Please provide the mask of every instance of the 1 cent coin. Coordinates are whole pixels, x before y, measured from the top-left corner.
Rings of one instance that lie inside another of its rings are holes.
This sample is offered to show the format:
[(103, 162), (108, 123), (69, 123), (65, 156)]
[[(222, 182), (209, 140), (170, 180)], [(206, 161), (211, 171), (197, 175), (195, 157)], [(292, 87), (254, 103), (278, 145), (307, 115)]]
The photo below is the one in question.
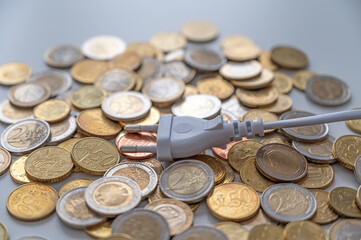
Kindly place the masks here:
[[(116, 138), (115, 143), (119, 150), (121, 146), (126, 145), (142, 145), (140, 146), (156, 145), (156, 138), (153, 134), (148, 132), (128, 133), (126, 131), (122, 131)], [(151, 157), (155, 155), (154, 153), (124, 153), (120, 152), (128, 158), (133, 159), (145, 159)]]

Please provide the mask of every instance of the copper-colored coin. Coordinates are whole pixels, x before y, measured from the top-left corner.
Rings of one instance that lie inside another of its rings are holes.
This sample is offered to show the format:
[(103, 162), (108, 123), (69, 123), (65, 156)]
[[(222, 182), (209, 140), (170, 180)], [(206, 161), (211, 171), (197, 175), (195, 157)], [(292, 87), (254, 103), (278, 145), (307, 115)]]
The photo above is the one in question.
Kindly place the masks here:
[(198, 92), (201, 94), (207, 94), (215, 96), (222, 100), (229, 98), (233, 93), (234, 89), (233, 85), (229, 82), (220, 78), (210, 78), (206, 79), (200, 80), (197, 83)]
[(237, 46), (245, 45), (248, 44), (252, 44), (253, 42), (251, 39), (245, 36), (239, 35), (229, 35), (231, 36), (227, 36), (222, 39), (221, 44), (222, 49), (231, 48)]
[(238, 88), (237, 87), (236, 94), (237, 97), (243, 105), (250, 107), (258, 107), (271, 104), (272, 103), (276, 101), (279, 95), (278, 90), (272, 87), (268, 87), (263, 89), (257, 90), (246, 90)]
[(40, 104), (34, 108), (34, 115), (35, 117), (48, 122), (49, 123), (55, 123), (60, 122), (68, 117), (68, 116), (70, 112), (70, 107), (68, 103), (66, 101), (57, 99), (52, 99), (44, 102)]
[(356, 199), (357, 191), (351, 188), (345, 187), (338, 187), (331, 190), (328, 197), (328, 202), (333, 211), (339, 215), (342, 216), (353, 218), (361, 218), (361, 211), (358, 207), (356, 201)]
[(297, 184), (309, 189), (324, 189), (328, 187), (332, 184), (334, 177), (334, 172), (332, 166), (328, 164), (320, 164), (308, 163), (308, 168), (306, 176), (300, 181)]
[[(257, 121), (258, 119), (262, 119), (262, 123), (276, 121), (278, 120), (278, 116), (276, 114), (259, 109), (250, 109), (243, 117), (243, 121), (247, 120), (245, 119), (250, 119), (254, 121)], [(267, 129), (269, 130), (264, 130), (264, 133), (269, 133), (274, 131), (276, 129)]]
[(242, 45), (235, 46), (233, 47), (229, 47), (224, 49), (224, 53), (227, 58), (232, 61), (248, 61), (256, 59), (260, 56), (261, 52), (261, 49), (255, 45), (253, 44), (244, 44)]
[(160, 119), (160, 112), (157, 108), (153, 107), (151, 107), (148, 115), (143, 118), (137, 120), (133, 120), (125, 121), (127, 120), (119, 121), (119, 122), (123, 127), (127, 125), (153, 125), (158, 123)]
[[(134, 145), (143, 146), (152, 145), (156, 145), (156, 137), (151, 133), (147, 132), (131, 133), (127, 133), (126, 131), (122, 131), (116, 138), (115, 142), (118, 148), (118, 149), (123, 145)], [(153, 153), (121, 153), (125, 156), (131, 159), (144, 159), (152, 157), (156, 154)]]
[(145, 42), (136, 42), (129, 44), (127, 47), (126, 52), (133, 52), (137, 54), (138, 56), (142, 58), (147, 57), (154, 57), (156, 52), (155, 47), (149, 43)]
[(318, 74), (306, 70), (302, 70), (294, 73), (292, 77), (293, 81), (293, 85), (298, 89), (302, 91), (305, 91), (306, 89), (306, 85), (308, 80), (312, 77)]
[(249, 233), (248, 230), (238, 223), (230, 222), (220, 222), (213, 225), (216, 228), (220, 230), (224, 233), (225, 233), (229, 240), (248, 240)]
[(281, 72), (274, 72), (274, 78), (272, 82), (272, 86), (276, 88), (279, 92), (285, 94), (291, 91), (293, 87), (293, 82), (291, 78), (285, 74)]
[(262, 146), (257, 152), (256, 157), (256, 162), (258, 170), (264, 175), (268, 178), (274, 181), (279, 182), (287, 182), (296, 181), (302, 179), (307, 173), (307, 161), (305, 157), (293, 148), (283, 144), (273, 143)]
[(262, 109), (266, 111), (271, 112), (277, 114), (281, 114), (291, 109), (293, 102), (291, 98), (287, 95), (283, 94), (279, 94), (279, 96), (277, 100), (273, 103), (269, 105), (265, 105), (260, 107)]
[(283, 240), (282, 233), (283, 235), (283, 228), (279, 226), (271, 225), (267, 224), (263, 224), (253, 227), (250, 232), (248, 240), (258, 240), (262, 239), (273, 240)]
[(76, 166), (79, 166), (81, 170), (90, 174), (97, 175), (102, 175), (111, 167), (117, 164), (120, 160), (120, 156), (117, 150), (112, 143), (103, 139), (94, 137), (86, 137), (88, 138), (83, 138), (76, 143), (72, 149), (71, 155), (74, 162)]
[(149, 158), (145, 159), (138, 159), (136, 160), (126, 159), (121, 162), (138, 162), (150, 167), (155, 170), (155, 171), (159, 179), (159, 177), (163, 170), (163, 167), (159, 161), (154, 158)]
[(31, 153), (28, 157), (25, 164), (25, 169), (27, 176), (31, 179), (35, 181), (44, 182), (56, 182), (61, 180), (70, 175), (73, 167), (74, 166), (69, 152), (67, 150), (57, 147), (44, 147), (36, 150)]
[(278, 68), (278, 66), (272, 62), (271, 58), (271, 54), (270, 51), (262, 50), (260, 55), (258, 59), (261, 64), (263, 68), (263, 69), (267, 69), (273, 71), (277, 70)]
[(339, 137), (335, 140), (333, 144), (332, 149), (333, 154), (338, 161), (344, 166), (349, 169), (354, 170), (356, 160), (361, 153), (361, 137), (356, 135), (345, 135)]
[(323, 228), (317, 224), (310, 221), (295, 221), (287, 224), (284, 230), (283, 235), (283, 239), (286, 240), (300, 239), (315, 240), (327, 240), (329, 239), (327, 234)]
[(271, 58), (273, 62), (280, 66), (284, 68), (294, 69), (298, 69), (305, 68), (308, 64), (308, 59), (306, 55), (298, 49), (291, 47), (283, 46), (279, 46), (281, 47), (276, 47), (272, 49), (271, 54)]
[(59, 190), (59, 197), (60, 197), (67, 192), (73, 189), (81, 187), (86, 187), (90, 185), (93, 181), (94, 180), (88, 179), (73, 179), (63, 184)]
[(256, 215), (260, 207), (260, 199), (258, 195), (255, 190), (244, 184), (238, 183), (227, 183), (216, 186), (211, 194), (207, 198), (207, 205), (212, 214), (217, 218), (221, 220), (226, 220), (239, 221), (246, 220)]
[(152, 44), (159, 49), (164, 52), (168, 52), (183, 48), (184, 48), (187, 42), (184, 36), (177, 33), (167, 32), (163, 32), (153, 35), (150, 39), (150, 43)]
[(104, 116), (101, 109), (97, 108), (85, 110), (80, 113), (77, 118), (77, 124), (82, 133), (88, 136), (98, 136), (104, 138), (110, 139), (115, 137), (118, 132), (120, 132), (122, 128), (119, 123), (110, 120)]
[(248, 80), (244, 80), (240, 81), (236, 80), (231, 80), (231, 82), (234, 86), (239, 87), (245, 89), (259, 89), (264, 88), (270, 86), (274, 78), (274, 75), (272, 71), (265, 69), (263, 69), (260, 75), (255, 77)]
[(9, 173), (10, 171), (10, 176), (14, 182), (18, 183), (19, 184), (23, 184), (30, 183), (31, 181), (27, 176), (25, 169), (25, 163), (29, 155), (28, 154), (20, 157), (13, 161), (11, 165), (10, 166)]
[(98, 75), (99, 74), (108, 68), (108, 64), (104, 61), (94, 60), (86, 59), (88, 60), (83, 60), (79, 61), (72, 66), (71, 70), (71, 74), (73, 78), (79, 82), (87, 84), (93, 84), (95, 80)]
[(23, 82), (30, 76), (32, 72), (31, 67), (23, 63), (11, 62), (13, 63), (7, 63), (3, 65), (0, 66), (0, 84), (5, 85), (15, 85)]
[(220, 183), (224, 180), (226, 172), (224, 166), (221, 161), (216, 158), (212, 156), (206, 155), (197, 155), (193, 157), (192, 158), (203, 162), (207, 164), (212, 170), (214, 174), (215, 180), (215, 184), (219, 184)]
[(11, 87), (8, 92), (8, 97), (10, 102), (14, 105), (18, 107), (33, 107), (46, 100), (50, 97), (51, 93), (50, 89), (47, 84), (42, 83), (30, 82), (28, 83), (24, 83)]
[(247, 184), (248, 185), (258, 192), (262, 193), (267, 188), (275, 183), (271, 181), (266, 178), (258, 171), (256, 166), (255, 159), (250, 159), (245, 162), (244, 163), (240, 170), (240, 177), (243, 183)]
[(125, 68), (130, 70), (134, 70), (138, 69), (141, 64), (141, 57), (135, 52), (129, 51), (127, 51), (115, 57), (108, 62), (110, 68), (116, 67)]
[(328, 204), (328, 197), (329, 193), (323, 190), (315, 189), (313, 189), (309, 191), (311, 191), (315, 197), (317, 202), (317, 209), (315, 214), (310, 220), (316, 223), (321, 224), (328, 224), (337, 220), (339, 216), (332, 211)]
[(226, 144), (226, 148), (224, 149), (216, 147), (212, 147), (212, 150), (215, 156), (225, 161), (228, 161), (228, 154), (230, 149), (233, 145), (237, 143), (237, 141), (232, 141)]
[(181, 33), (186, 36), (186, 37), (189, 41), (198, 42), (206, 42), (210, 41), (214, 39), (218, 36), (219, 32), (218, 27), (213, 24), (209, 22), (203, 21), (191, 21), (184, 24), (181, 29)]
[(264, 145), (254, 140), (246, 140), (239, 142), (232, 146), (228, 154), (228, 159), (229, 163), (232, 167), (234, 169), (238, 172), (239, 172), (241, 168), (246, 161), (250, 159), (254, 159), (259, 148), (260, 148)]
[(17, 188), (8, 196), (6, 204), (7, 209), (10, 214), (17, 219), (23, 221), (37, 221), (45, 218), (49, 216), (54, 212), (58, 198), (58, 195), (55, 189), (49, 186), (37, 183), (28, 183), (30, 184), (23, 185)]
[(288, 138), (284, 137), (281, 135), (272, 135), (267, 137), (266, 137), (261, 140), (261, 143), (265, 145), (267, 144), (274, 143), (278, 143), (288, 145), (288, 146), (292, 146), (292, 145)]
[(11, 157), (10, 153), (6, 150), (2, 148), (0, 148), (0, 175), (4, 174), (8, 169), (11, 163)]

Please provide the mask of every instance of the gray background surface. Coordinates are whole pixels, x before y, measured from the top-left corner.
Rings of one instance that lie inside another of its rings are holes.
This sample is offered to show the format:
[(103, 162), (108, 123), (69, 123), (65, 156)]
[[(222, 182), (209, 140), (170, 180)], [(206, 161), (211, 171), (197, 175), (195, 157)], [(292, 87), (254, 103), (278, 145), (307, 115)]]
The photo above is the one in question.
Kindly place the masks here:
[[(0, 0), (0, 65), (8, 62), (17, 61), (29, 64), (35, 72), (49, 68), (43, 63), (43, 54), (49, 48), (59, 44), (68, 43), (80, 46), (83, 41), (95, 35), (107, 34), (119, 36), (127, 42), (138, 41), (147, 41), (153, 34), (163, 31), (178, 31), (184, 22), (195, 19), (209, 20), (218, 26), (221, 33), (220, 37), (236, 33), (248, 36), (253, 39), (256, 44), (264, 49), (269, 49), (276, 45), (284, 44), (296, 46), (304, 51), (310, 59), (309, 69), (318, 73), (330, 74), (342, 79), (351, 87), (352, 99), (345, 105), (337, 107), (321, 107), (309, 101), (302, 92), (294, 88), (290, 95), (294, 101), (294, 108), (319, 113), (324, 113), (360, 107), (361, 71), (361, 1), (354, 0), (344, 1), (332, 1), (328, 0), (318, 1), (268, 1), (208, 1), (204, 0), (180, 1), (125, 1), (115, 0), (111, 1), (65, 0), (60, 1), (28, 0)], [(36, 235), (52, 239), (88, 239), (84, 232), (69, 228), (62, 224), (55, 214), (42, 221), (27, 223), (15, 220), (7, 213), (5, 205), (7, 197), (17, 186), (7, 173), (0, 177), (0, 221), (5, 223), (10, 233), (10, 240), (27, 235)], [(334, 164), (335, 180), (328, 190), (338, 186), (348, 186), (355, 189), (359, 186), (352, 173), (338, 164)], [(209, 215), (205, 201), (195, 213), (195, 225), (209, 225), (219, 221)], [(351, 133), (343, 122), (330, 124), (330, 135), (336, 137)], [(91, 176), (84, 174), (75, 174), (61, 182), (52, 185), (58, 190), (63, 183), (71, 179)], [(0, 100), (7, 98), (8, 87), (0, 87)], [(5, 125), (0, 125), (0, 131), (4, 130)]]

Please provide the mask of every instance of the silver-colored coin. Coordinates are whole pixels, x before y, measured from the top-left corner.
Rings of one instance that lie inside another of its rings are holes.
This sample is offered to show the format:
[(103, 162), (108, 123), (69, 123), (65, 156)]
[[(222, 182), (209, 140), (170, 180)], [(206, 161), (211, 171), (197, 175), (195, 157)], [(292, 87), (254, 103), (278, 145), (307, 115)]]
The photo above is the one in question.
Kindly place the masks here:
[[(135, 163), (128, 162), (120, 163), (108, 169), (104, 175), (104, 177), (122, 176), (130, 179), (134, 181), (141, 186), (142, 196), (143, 199), (148, 196), (156, 189), (158, 182), (158, 176), (153, 168), (139, 162), (133, 162)], [(147, 183), (146, 186), (142, 184)]]
[(196, 226), (190, 228), (182, 233), (177, 235), (173, 238), (173, 240), (177, 240), (196, 239), (203, 239), (222, 240), (228, 240), (228, 237), (220, 230), (219, 229), (206, 226)]
[(164, 62), (179, 61), (183, 61), (185, 52), (184, 49), (180, 49), (173, 51), (166, 54), (165, 54), (164, 58)]
[(7, 150), (11, 152), (16, 155), (19, 155), (30, 152), (42, 146), (49, 141), (50, 137), (50, 127), (48, 123), (42, 120), (38, 119), (25, 119), (27, 120), (22, 120), (8, 126), (3, 132), (1, 136), (1, 145)]
[(51, 95), (51, 91), (48, 85), (49, 84), (30, 82), (24, 82), (26, 83), (19, 84), (14, 86), (9, 89), (8, 94), (9, 101), (14, 105), (18, 107), (22, 107), (27, 108), (33, 107), (48, 99)]
[(137, 71), (137, 73), (141, 76), (145, 83), (152, 79), (157, 78), (162, 76), (164, 72), (164, 67), (161, 62), (153, 58), (148, 57), (144, 57), (143, 59), (142, 57), (142, 64), (140, 67)]
[(152, 101), (155, 106), (160, 107), (166, 107), (179, 100), (182, 96), (185, 90), (185, 83), (181, 80), (176, 78), (170, 77), (162, 77), (154, 79), (149, 81), (144, 85), (142, 89), (142, 93), (146, 96)]
[(89, 226), (95, 225), (104, 221), (105, 217), (98, 215), (89, 208), (87, 207), (84, 196), (85, 191), (87, 187), (79, 187), (81, 188), (76, 188), (67, 192), (61, 196), (57, 203), (56, 208), (56, 212), (61, 221), (67, 225), (73, 228), (81, 229), (85, 228)]
[(207, 49), (190, 49), (186, 51), (184, 55), (184, 59), (185, 63), (194, 68), (198, 70), (205, 71), (216, 71), (220, 69), (222, 65), (224, 65), (226, 62), (225, 58), (220, 54), (211, 50)]
[(103, 100), (101, 107), (105, 115), (114, 120), (133, 120), (142, 118), (148, 114), (152, 105), (151, 101), (147, 97), (142, 94), (138, 92), (130, 91), (122, 92), (115, 93), (109, 96)]
[(252, 60), (253, 61), (243, 62), (230, 62), (223, 65), (220, 70), (220, 73), (224, 78), (234, 80), (248, 80), (257, 76), (261, 74), (262, 70), (262, 66), (258, 61)]
[(145, 240), (147, 239), (166, 240), (170, 239), (170, 232), (168, 224), (162, 215), (156, 212), (148, 209), (135, 209), (117, 217), (113, 222), (111, 226), (112, 232), (113, 234), (120, 233), (124, 233), (130, 235), (135, 240)]
[(133, 89), (135, 85), (136, 81), (136, 78), (133, 72), (123, 68), (111, 68), (113, 69), (108, 69), (98, 75), (96, 78), (94, 85), (104, 90), (110, 94), (113, 93), (123, 91), (128, 91)]
[(317, 75), (312, 77), (307, 81), (306, 88), (306, 96), (311, 100), (316, 103), (321, 105), (332, 106), (342, 105), (343, 104), (350, 100), (351, 96), (351, 92), (349, 88), (346, 83), (339, 79), (331, 76), (321, 75)]
[(206, 164), (202, 162), (195, 160), (183, 160), (174, 163), (163, 171), (160, 177), (159, 184), (161, 190), (164, 195), (168, 197), (188, 203), (193, 203), (200, 202), (203, 198), (207, 196), (214, 186), (214, 174), (211, 168)]
[(275, 221), (282, 223), (287, 223), (293, 221), (298, 221), (310, 219), (315, 213), (317, 208), (317, 204), (316, 199), (312, 193), (312, 192), (305, 188), (295, 184), (283, 183), (285, 184), (276, 184), (269, 187), (262, 193), (261, 198), (261, 206), (263, 210), (269, 217)]
[(48, 85), (51, 91), (51, 97), (55, 97), (59, 95), (64, 94), (71, 86), (73, 81), (71, 77), (67, 72), (59, 70), (47, 70), (32, 75), (27, 81), (30, 82), (38, 82)]
[(360, 240), (361, 238), (361, 221), (356, 219), (344, 219), (334, 223), (331, 227), (329, 231), (329, 236), (330, 240)]
[(101, 178), (91, 183), (86, 189), (85, 194), (85, 198), (87, 206), (95, 212), (99, 214), (104, 216), (111, 217), (121, 214), (134, 208), (140, 203), (141, 199), (141, 190), (138, 184), (129, 178), (123, 177), (111, 177)]
[(69, 118), (58, 123), (50, 124), (51, 138), (48, 144), (49, 145), (55, 145), (70, 138), (75, 132), (77, 128), (76, 119), (72, 116), (68, 117)]
[(57, 46), (50, 49), (45, 53), (44, 58), (45, 62), (49, 65), (53, 67), (60, 68), (67, 68), (71, 67), (74, 63), (80, 60), (84, 57), (79, 48), (74, 46), (68, 45), (60, 45), (62, 46)]
[(211, 95), (203, 94), (192, 95), (188, 96), (180, 102), (174, 104), (171, 109), (173, 114), (176, 116), (188, 116), (201, 118), (206, 119), (210, 119), (214, 117), (220, 113), (222, 104), (220, 100), (216, 97)]
[(293, 147), (307, 158), (309, 161), (317, 163), (329, 163), (327, 164), (333, 163), (337, 161), (333, 155), (332, 150), (332, 145), (335, 139), (333, 137), (329, 136), (327, 138), (322, 141), (318, 142), (310, 143), (297, 141), (293, 140), (292, 143)]
[(6, 124), (12, 124), (17, 122), (21, 120), (30, 119), (28, 118), (33, 118), (33, 110), (28, 108), (19, 108), (11, 104), (8, 100), (4, 100), (0, 105), (0, 121)]
[[(315, 142), (320, 141), (326, 138), (329, 131), (329, 128), (327, 124), (316, 124), (318, 125), (313, 125), (300, 127), (288, 128), (283, 128), (281, 129), (284, 134), (290, 138), (294, 140), (306, 142)], [(279, 119), (282, 120), (297, 118), (302, 117), (313, 116), (314, 114), (308, 112), (300, 111), (289, 111), (282, 114)]]
[(101, 36), (96, 36), (89, 39), (85, 42), (83, 44), (81, 48), (83, 54), (87, 57), (91, 59), (100, 60), (109, 60), (120, 54), (124, 52), (126, 48), (126, 43), (121, 39), (115, 36), (103, 35), (99, 35)]
[(187, 83), (191, 82), (194, 78), (196, 74), (196, 71), (193, 69), (189, 67), (182, 61), (171, 61), (164, 64), (164, 76), (168, 77), (172, 77), (183, 80), (186, 84)]
[(354, 174), (357, 181), (361, 184), (361, 156), (359, 156), (356, 160), (355, 165)]

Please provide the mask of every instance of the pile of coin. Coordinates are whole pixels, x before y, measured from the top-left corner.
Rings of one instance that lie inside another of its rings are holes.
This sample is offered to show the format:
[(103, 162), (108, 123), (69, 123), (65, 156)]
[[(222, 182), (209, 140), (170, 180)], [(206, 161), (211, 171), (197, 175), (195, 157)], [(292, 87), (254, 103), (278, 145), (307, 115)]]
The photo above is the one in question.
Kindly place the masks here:
[[(0, 163), (0, 175), (8, 171), (15, 183), (22, 184), (9, 195), (6, 206), (11, 216), (22, 221), (36, 221), (49, 217), (55, 210), (61, 222), (70, 227), (83, 230), (92, 238), (113, 239), (188, 239), (343, 239), (347, 236), (361, 236), (361, 221), (346, 219), (338, 221), (331, 227), (329, 237), (320, 225), (332, 223), (340, 217), (361, 218), (361, 186), (358, 190), (345, 187), (337, 187), (328, 192), (324, 190), (332, 184), (334, 178), (333, 163), (337, 162), (354, 171), (356, 179), (361, 183), (361, 136), (347, 135), (335, 139), (329, 135), (329, 126), (325, 124), (265, 131), (264, 137), (228, 143), (225, 149), (215, 147), (190, 158), (168, 163), (160, 163), (154, 153), (124, 153), (120, 151), (122, 145), (155, 145), (157, 136), (150, 132), (129, 133), (121, 129), (128, 124), (149, 125), (158, 123), (161, 113), (210, 119), (220, 114), (227, 120), (261, 119), (266, 122), (309, 116), (313, 113), (292, 109), (292, 99), (287, 95), (294, 87), (306, 93), (307, 98), (318, 104), (332, 106), (343, 104), (351, 98), (350, 88), (343, 81), (333, 76), (321, 75), (305, 70), (309, 60), (301, 50), (288, 46), (276, 46), (270, 51), (262, 50), (247, 36), (233, 35), (222, 38), (219, 52), (202, 45), (216, 39), (220, 32), (214, 24), (202, 21), (191, 21), (183, 25), (180, 32), (164, 32), (153, 35), (148, 42), (126, 43), (117, 36), (98, 36), (85, 41), (81, 48), (69, 45), (56, 46), (45, 53), (44, 60), (52, 69), (32, 74), (31, 67), (23, 63), (7, 63), (0, 66), (0, 84), (10, 86), (7, 99), (0, 104), (0, 121), (10, 125), (1, 134)], [(206, 202), (209, 212), (220, 221), (212, 226), (193, 226), (194, 214), (202, 201)], [(63, 180), (69, 176), (80, 172), (98, 176), (97, 180), (85, 179)], [(352, 120), (345, 123), (355, 132), (361, 133), (361, 120)], [(8, 239), (9, 234), (4, 224), (0, 223), (0, 239)], [(47, 184), (64, 181), (58, 192)], [(278, 69), (297, 70), (291, 77)], [(200, 47), (187, 47), (188, 42), (196, 42)], [(147, 199), (149, 203), (142, 207), (138, 205)], [(20, 156), (11, 162), (11, 154)]]

